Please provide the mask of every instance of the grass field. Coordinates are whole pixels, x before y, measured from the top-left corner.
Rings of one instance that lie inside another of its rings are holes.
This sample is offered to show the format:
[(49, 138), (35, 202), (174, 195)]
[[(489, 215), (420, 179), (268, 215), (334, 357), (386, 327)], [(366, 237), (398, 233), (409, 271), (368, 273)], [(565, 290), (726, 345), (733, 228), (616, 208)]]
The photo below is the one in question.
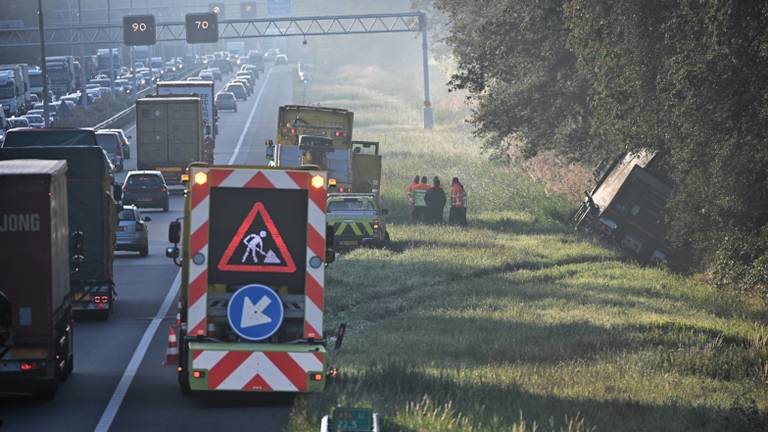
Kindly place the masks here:
[[(645, 268), (624, 261), (616, 252), (575, 234), (561, 222), (574, 204), (547, 193), (518, 168), (491, 164), (462, 122), (466, 113), (461, 103), (438, 88), (436, 100), (437, 129), (423, 132), (417, 85), (395, 81), (391, 69), (349, 67), (318, 75), (308, 91), (310, 101), (356, 111), (355, 139), (381, 141), (384, 157), (383, 194), (394, 245), (390, 250), (357, 250), (340, 257), (327, 271), (326, 329), (345, 321), (349, 326), (343, 349), (331, 357), (343, 376), (323, 393), (299, 397), (291, 412), (290, 431), (317, 431), (321, 417), (338, 405), (372, 407), (385, 417), (385, 431), (673, 431), (768, 430), (768, 314), (761, 304), (723, 294), (693, 279), (674, 275), (661, 268)], [(403, 189), (415, 175), (440, 176), (445, 182), (458, 175), (468, 188), (470, 229), (410, 225)]]

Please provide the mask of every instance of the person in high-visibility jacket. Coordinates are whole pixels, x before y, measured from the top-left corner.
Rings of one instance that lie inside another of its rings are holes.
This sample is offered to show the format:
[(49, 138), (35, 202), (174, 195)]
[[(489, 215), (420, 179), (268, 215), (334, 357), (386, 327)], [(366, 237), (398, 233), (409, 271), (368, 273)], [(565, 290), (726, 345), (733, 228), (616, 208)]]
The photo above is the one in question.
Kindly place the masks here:
[(462, 184), (457, 177), (452, 178), (451, 195), (451, 205), (449, 213), (449, 224), (463, 226), (467, 226), (466, 211), (466, 193)]
[(426, 192), (430, 187), (427, 183), (427, 177), (423, 176), (420, 183), (414, 187), (412, 194), (414, 205), (412, 211), (412, 218), (414, 222), (423, 222), (427, 205), (425, 200)]
[(420, 178), (417, 174), (414, 179), (413, 182), (408, 185), (405, 189), (406, 194), (408, 202), (408, 206), (412, 209), (414, 205), (413, 195), (413, 191), (419, 184)]

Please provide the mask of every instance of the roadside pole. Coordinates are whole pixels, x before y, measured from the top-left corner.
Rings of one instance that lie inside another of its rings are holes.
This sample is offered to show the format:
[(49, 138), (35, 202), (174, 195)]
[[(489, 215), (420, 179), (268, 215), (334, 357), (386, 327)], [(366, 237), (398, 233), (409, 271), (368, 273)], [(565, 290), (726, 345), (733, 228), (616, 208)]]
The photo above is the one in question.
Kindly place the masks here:
[(430, 98), (429, 67), (429, 48), (428, 43), (427, 20), (426, 13), (420, 11), (419, 18), (420, 27), (422, 34), (422, 58), (423, 66), (424, 106), (423, 110), (424, 122), (424, 129), (432, 129), (434, 124), (434, 119), (432, 106)]
[[(109, 47), (110, 63), (110, 92), (111, 98), (115, 98), (114, 91), (114, 82), (115, 78), (114, 63), (114, 54), (112, 45), (110, 43)], [(107, 0), (107, 24), (111, 24), (111, 1)]]
[[(87, 88), (86, 84), (85, 59), (84, 48), (83, 44), (79, 44), (80, 72), (80, 84), (81, 103), (84, 107), (88, 105), (88, 98), (86, 88)], [(78, 25), (82, 27), (82, 17), (81, 0), (78, 0), (77, 4), (78, 10), (77, 14), (78, 20)]]
[(42, 4), (42, 0), (38, 0), (38, 18), (40, 38), (41, 60), (41, 69), (43, 84), (43, 113), (44, 127), (47, 128), (50, 126), (49, 117), (49, 108), (50, 100), (49, 96), (48, 79), (45, 48), (44, 25), (44, 21)]

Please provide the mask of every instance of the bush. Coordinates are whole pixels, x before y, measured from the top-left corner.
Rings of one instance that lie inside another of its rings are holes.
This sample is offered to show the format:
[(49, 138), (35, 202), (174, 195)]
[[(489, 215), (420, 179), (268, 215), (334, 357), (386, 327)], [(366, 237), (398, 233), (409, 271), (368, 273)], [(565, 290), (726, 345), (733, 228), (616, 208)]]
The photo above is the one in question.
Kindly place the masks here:
[(103, 97), (95, 101), (94, 103), (87, 106), (78, 106), (73, 110), (72, 115), (64, 118), (57, 119), (54, 126), (59, 127), (92, 127), (97, 124), (102, 122), (110, 117), (131, 106), (132, 102), (128, 97), (120, 95), (114, 98)]
[(768, 296), (768, 224), (762, 227), (756, 235), (750, 232), (740, 231), (724, 236), (723, 241), (715, 255), (712, 266), (712, 278), (715, 285), (719, 287), (735, 287), (743, 291), (754, 293), (764, 296)]

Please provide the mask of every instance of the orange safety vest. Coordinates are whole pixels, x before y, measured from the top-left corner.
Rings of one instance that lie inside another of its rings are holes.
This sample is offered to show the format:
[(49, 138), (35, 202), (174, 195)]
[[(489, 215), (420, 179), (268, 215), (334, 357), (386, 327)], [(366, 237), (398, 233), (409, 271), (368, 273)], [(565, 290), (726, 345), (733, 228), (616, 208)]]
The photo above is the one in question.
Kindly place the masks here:
[(405, 189), (409, 205), (413, 205), (414, 202), (413, 197), (413, 192), (419, 184), (411, 182)]
[(451, 206), (454, 207), (463, 208), (465, 205), (464, 199), (465, 197), (464, 188), (460, 185), (456, 184), (452, 186), (451, 195)]

